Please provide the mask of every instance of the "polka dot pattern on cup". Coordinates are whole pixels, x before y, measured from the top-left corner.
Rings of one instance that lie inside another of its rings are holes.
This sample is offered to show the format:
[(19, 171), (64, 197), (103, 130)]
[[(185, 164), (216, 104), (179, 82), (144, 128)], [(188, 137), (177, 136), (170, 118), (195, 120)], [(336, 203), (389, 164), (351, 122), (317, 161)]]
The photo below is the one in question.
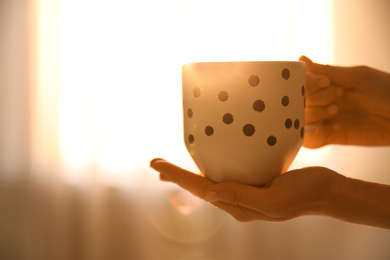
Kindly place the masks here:
[(277, 140), (275, 136), (272, 135), (267, 138), (267, 142), (269, 146), (274, 146), (276, 144)]
[(289, 117), (288, 120), (287, 118), (285, 122), (285, 126), (288, 130), (289, 129), (292, 127), (292, 121)]
[(288, 106), (290, 101), (289, 102), (289, 97), (288, 96), (284, 96), (281, 100), (281, 102), (284, 107)]
[(200, 97), (201, 93), (201, 91), (199, 87), (195, 87), (193, 91), (194, 98), (195, 97), (197, 98)]
[(188, 142), (192, 145), (193, 144), (195, 140), (193, 135), (191, 133), (188, 137)]
[[(300, 125), (300, 120), (296, 119), (286, 118), (282, 124), (284, 124), (284, 129), (293, 131), (289, 129), (299, 129), (298, 134), (303, 140), (304, 136), (304, 127)], [(267, 100), (264, 100), (260, 97), (255, 97), (251, 106), (254, 112), (260, 113), (267, 110)], [(249, 122), (241, 126), (242, 134), (247, 137), (255, 136), (256, 132), (255, 122)], [(222, 121), (225, 126), (235, 124), (235, 118), (240, 116), (229, 112), (226, 112), (222, 117)], [(255, 87), (259, 86), (261, 81), (259, 75), (248, 75), (247, 81), (248, 87)], [(219, 91), (215, 100), (222, 103), (227, 102), (230, 98), (228, 91), (222, 89)], [(270, 135), (266, 137), (265, 141), (269, 147), (277, 146), (278, 140), (277, 135)], [(204, 127), (204, 134), (209, 137), (216, 135), (213, 125), (212, 124)], [(280, 100), (281, 107), (288, 108), (291, 101), (289, 95), (284, 95)], [(291, 72), (288, 68), (284, 68), (281, 72), (282, 80), (289, 80), (291, 76)], [(202, 93), (201, 86), (197, 86), (193, 88), (193, 97), (196, 99), (200, 97)], [(187, 117), (191, 120), (196, 112), (193, 108), (187, 108)], [(195, 141), (195, 136), (190, 133), (187, 140), (190, 145), (194, 145)], [(303, 98), (303, 104), (305, 107), (305, 87), (303, 84), (300, 90), (300, 94)]]
[(226, 113), (223, 117), (223, 122), (228, 125), (232, 123), (233, 123), (233, 115), (229, 113)]
[(299, 119), (296, 119), (294, 122), (294, 128), (297, 129), (298, 129), (300, 124)]
[(218, 99), (223, 102), (227, 101), (228, 99), (228, 93), (225, 91), (221, 91), (218, 95)]
[(245, 135), (249, 137), (250, 136), (252, 136), (255, 132), (255, 127), (251, 124), (247, 124), (243, 127), (243, 131)]
[(212, 136), (214, 134), (214, 130), (213, 127), (209, 126), (206, 126), (205, 130), (205, 134), (208, 136)]
[(192, 118), (193, 116), (193, 112), (191, 108), (190, 107), (187, 111), (187, 114), (189, 118)]
[(282, 77), (286, 80), (288, 80), (290, 77), (290, 72), (288, 68), (286, 68), (282, 70)]
[(262, 112), (265, 108), (265, 104), (264, 101), (260, 100), (256, 100), (253, 104), (253, 109), (258, 112)]
[(248, 82), (250, 86), (254, 87), (259, 85), (260, 81), (259, 77), (255, 75), (252, 75), (248, 78)]

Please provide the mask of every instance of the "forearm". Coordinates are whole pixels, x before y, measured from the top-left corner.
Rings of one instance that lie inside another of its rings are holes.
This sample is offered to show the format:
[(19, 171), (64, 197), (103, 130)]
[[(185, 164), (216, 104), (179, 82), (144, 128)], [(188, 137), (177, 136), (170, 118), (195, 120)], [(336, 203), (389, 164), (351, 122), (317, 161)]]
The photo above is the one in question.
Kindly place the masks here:
[(325, 214), (329, 216), (350, 222), (355, 223), (379, 227), (390, 229), (390, 185), (379, 184), (350, 178), (342, 178), (332, 189), (329, 196), (329, 200), (325, 209)]

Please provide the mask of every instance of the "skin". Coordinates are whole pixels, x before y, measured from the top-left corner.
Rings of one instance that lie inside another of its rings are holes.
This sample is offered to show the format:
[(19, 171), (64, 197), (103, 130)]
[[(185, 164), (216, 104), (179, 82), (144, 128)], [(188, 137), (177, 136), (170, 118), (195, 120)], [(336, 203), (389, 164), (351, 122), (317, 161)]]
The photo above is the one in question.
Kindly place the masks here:
[[(236, 219), (243, 222), (257, 220), (282, 221), (305, 215), (319, 215), (332, 217), (348, 222), (390, 229), (390, 185), (380, 184), (349, 178), (324, 167), (310, 167), (289, 171), (275, 178), (269, 183), (262, 187), (256, 187), (232, 182), (216, 183), (200, 175), (190, 172), (162, 159), (157, 158), (151, 161), (150, 166), (160, 173), (160, 180), (174, 183), (232, 215)], [(310, 148), (317, 148), (331, 144), (360, 145), (374, 146), (381, 145), (390, 145), (390, 74), (364, 66), (352, 67), (338, 67), (314, 63), (303, 55), (300, 60), (306, 62), (308, 74), (306, 88), (306, 126), (312, 130), (305, 134), (304, 146)]]
[(390, 74), (366, 66), (342, 67), (323, 65), (315, 63), (303, 55), (300, 60), (306, 62), (309, 74), (307, 78), (306, 121), (306, 125), (313, 124), (320, 124), (317, 128), (305, 137), (304, 146), (310, 148), (318, 148), (330, 144), (376, 146), (382, 145), (390, 145)]

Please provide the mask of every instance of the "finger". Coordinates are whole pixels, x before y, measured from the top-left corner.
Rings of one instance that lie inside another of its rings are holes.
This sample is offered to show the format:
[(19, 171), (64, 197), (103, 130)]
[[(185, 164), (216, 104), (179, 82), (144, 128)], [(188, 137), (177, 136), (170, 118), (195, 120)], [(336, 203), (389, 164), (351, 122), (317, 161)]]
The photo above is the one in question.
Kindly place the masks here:
[[(292, 218), (283, 215), (283, 213), (275, 211), (274, 196), (271, 195), (268, 188), (259, 188), (252, 186), (231, 182), (227, 182), (225, 183), (218, 183), (209, 187), (206, 192), (205, 196), (205, 200), (210, 202), (228, 212), (236, 218), (241, 221), (257, 219), (265, 220), (280, 221)], [(224, 203), (222, 204), (216, 204), (218, 203)]]
[(201, 198), (204, 198), (204, 194), (206, 189), (210, 186), (214, 184), (214, 182), (206, 178), (183, 169), (162, 159), (155, 159), (151, 161), (150, 166), (161, 174), (170, 181), (175, 183), (181, 187), (191, 192), (195, 195)]
[(315, 122), (308, 124), (309, 123), (305, 123), (304, 132), (305, 137), (308, 133), (309, 134), (319, 127), (320, 125), (324, 123), (324, 121), (317, 121), (319, 122)]
[(266, 201), (266, 195), (264, 191), (266, 189), (261, 189), (253, 186), (232, 182), (226, 182), (224, 183), (218, 183), (209, 187), (206, 192), (205, 200), (211, 202), (224, 202), (234, 206), (238, 206), (261, 212), (262, 207), (262, 202)]
[(324, 123), (318, 125), (316, 128), (309, 132), (305, 132), (305, 136), (303, 146), (307, 148), (314, 149), (322, 147), (326, 145), (331, 144), (331, 140), (336, 132), (338, 131), (338, 126), (334, 124), (329, 124), (324, 122)]
[[(200, 197), (204, 199), (205, 190), (215, 184), (213, 182), (205, 178), (182, 169), (162, 159), (154, 159), (151, 163), (151, 167), (160, 172), (160, 176), (166, 180), (171, 181), (176, 183), (183, 188), (188, 190)], [(246, 208), (238, 205), (233, 205), (229, 203), (221, 201), (218, 201), (211, 203), (215, 206), (225, 211), (231, 215), (236, 219), (243, 222), (254, 220), (264, 220), (275, 221), (275, 219), (255, 210)]]
[(325, 88), (323, 88), (311, 94), (306, 96), (306, 106), (325, 106), (330, 104), (334, 102), (338, 99), (343, 96), (344, 92), (343, 88), (334, 86), (335, 85), (332, 85)]
[(161, 181), (170, 182), (170, 179), (163, 174), (161, 172), (159, 176)]
[(319, 90), (320, 89), (327, 87), (330, 85), (330, 81), (329, 78), (324, 75), (320, 75), (314, 74), (309, 72), (308, 74), (307, 72), (306, 83), (306, 95), (309, 95)]
[(332, 118), (336, 115), (338, 114), (339, 110), (338, 106), (334, 104), (332, 104), (328, 106), (314, 107), (306, 107), (305, 112), (305, 126), (310, 125)]
[(240, 206), (236, 206), (229, 203), (223, 202), (214, 202), (213, 205), (222, 210), (223, 210), (232, 216), (238, 221), (242, 222), (246, 222), (255, 220), (274, 221), (279, 221), (284, 220), (286, 219), (278, 218), (274, 218), (266, 215), (258, 211), (250, 209)]
[(320, 74), (325, 75), (329, 77), (330, 81), (339, 85), (343, 85), (343, 86), (348, 82), (346, 81), (352, 80), (356, 77), (358, 73), (354, 70), (357, 67), (343, 67), (339, 66), (325, 65), (317, 63), (315, 63), (305, 56), (301, 56), (298, 60), (303, 61), (306, 63), (306, 68), (308, 72), (311, 72), (315, 74)]

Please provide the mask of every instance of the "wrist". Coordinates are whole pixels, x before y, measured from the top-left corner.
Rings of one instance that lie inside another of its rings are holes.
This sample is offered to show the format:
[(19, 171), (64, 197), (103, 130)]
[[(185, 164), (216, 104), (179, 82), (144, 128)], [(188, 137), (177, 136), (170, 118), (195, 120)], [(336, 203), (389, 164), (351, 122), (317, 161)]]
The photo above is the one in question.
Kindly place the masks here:
[(324, 201), (323, 214), (327, 216), (332, 217), (338, 218), (340, 212), (347, 200), (347, 196), (350, 191), (351, 179), (343, 175), (339, 175), (334, 177), (329, 187), (327, 195)]
[(317, 183), (313, 185), (314, 191), (310, 197), (311, 202), (307, 204), (308, 206), (305, 210), (304, 215), (313, 215), (332, 216), (335, 208), (337, 207), (338, 200), (344, 192), (345, 186), (348, 181), (346, 177), (335, 172), (327, 168), (321, 167), (311, 167), (310, 170), (314, 170), (311, 175), (315, 178)]
[(388, 228), (390, 228), (390, 186), (376, 183), (368, 182), (356, 179), (350, 178), (341, 175), (331, 184), (324, 208), (322, 214), (348, 222), (373, 226)]
[(323, 196), (320, 199), (317, 204), (316, 211), (319, 215), (334, 217), (338, 211), (339, 208), (342, 207), (341, 203), (340, 198), (344, 197), (344, 194), (348, 193), (347, 188), (349, 185), (349, 179), (347, 177), (332, 171), (329, 175), (329, 179), (324, 188)]

